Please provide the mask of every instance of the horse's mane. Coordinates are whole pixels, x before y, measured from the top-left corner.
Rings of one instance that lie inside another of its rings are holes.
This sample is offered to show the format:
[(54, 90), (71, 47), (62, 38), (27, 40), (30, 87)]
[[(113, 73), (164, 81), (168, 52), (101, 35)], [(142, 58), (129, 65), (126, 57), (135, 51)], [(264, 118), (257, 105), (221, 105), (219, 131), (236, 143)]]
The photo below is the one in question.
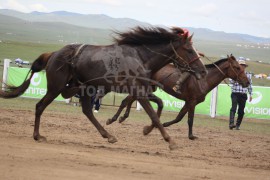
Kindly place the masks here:
[(169, 30), (159, 27), (147, 27), (149, 28), (139, 26), (129, 30), (131, 31), (120, 33), (122, 32), (114, 32), (119, 36), (118, 38), (114, 37), (114, 41), (120, 45), (122, 44), (135, 45), (143, 45), (167, 43), (181, 37), (181, 36), (184, 32), (184, 30), (178, 27), (174, 27)]
[(223, 58), (225, 59), (221, 59), (215, 62), (210, 64), (206, 64), (205, 67), (208, 68), (213, 68), (216, 66), (214, 64), (218, 65), (217, 66), (222, 63), (228, 60), (228, 58)]

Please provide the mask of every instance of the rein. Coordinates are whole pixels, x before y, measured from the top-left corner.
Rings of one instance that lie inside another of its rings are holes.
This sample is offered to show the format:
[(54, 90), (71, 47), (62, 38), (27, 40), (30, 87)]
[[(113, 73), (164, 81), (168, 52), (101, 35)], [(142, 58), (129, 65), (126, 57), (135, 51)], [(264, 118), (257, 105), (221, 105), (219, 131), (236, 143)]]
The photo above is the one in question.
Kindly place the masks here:
[[(177, 68), (181, 67), (183, 70), (194, 73), (196, 71), (192, 70), (192, 68), (188, 65), (194, 62), (200, 58), (200, 57), (195, 58), (189, 62), (186, 62), (182, 57), (178, 55), (171, 41), (170, 44), (174, 53), (176, 57), (176, 59), (171, 57), (174, 55), (170, 56), (169, 56), (165, 54), (158, 52), (154, 51), (145, 45), (143, 45), (146, 49), (153, 53), (160, 55), (166, 58), (170, 59)], [(180, 63), (177, 59), (180, 59), (181, 61)]]
[(236, 79), (239, 83), (240, 82), (239, 75), (245, 72), (243, 71), (245, 70), (240, 71), (237, 75), (237, 73), (231, 65), (230, 63), (230, 66), (237, 77)]
[(199, 56), (195, 58), (188, 62), (186, 62), (183, 58), (179, 56), (174, 47), (171, 41), (170, 44), (177, 58), (181, 59), (184, 63), (184, 64), (188, 64), (188, 65), (194, 62), (199, 59), (201, 58)]
[(221, 73), (222, 75), (226, 77), (225, 73), (215, 64), (216, 63), (212, 61), (206, 56), (204, 56), (207, 60), (211, 62)]
[(177, 71), (170, 73), (170, 74), (163, 78), (164, 79), (159, 80), (159, 83), (163, 84), (162, 83), (163, 81), (167, 79), (174, 74), (178, 73), (177, 74), (179, 75), (179, 72), (176, 72)]
[[(206, 56), (204, 56), (207, 60), (211, 62), (220, 72), (224, 77), (226, 77), (225, 73), (212, 61)], [(228, 85), (229, 86), (228, 82), (225, 81), (225, 78), (224, 81), (223, 79), (224, 83)], [(230, 65), (231, 67), (231, 64)]]
[[(243, 70), (238, 73), (237, 73), (233, 67), (232, 66), (230, 62), (230, 67), (236, 76), (237, 76), (236, 81), (240, 82), (239, 75), (245, 72), (243, 71), (245, 70)], [(226, 77), (225, 73), (212, 61), (207, 57), (205, 55), (205, 57), (208, 61), (212, 62), (213, 65), (222, 73), (224, 77)], [(229, 84), (224, 80), (226, 79), (223, 80), (225, 83), (226, 84), (229, 86)]]

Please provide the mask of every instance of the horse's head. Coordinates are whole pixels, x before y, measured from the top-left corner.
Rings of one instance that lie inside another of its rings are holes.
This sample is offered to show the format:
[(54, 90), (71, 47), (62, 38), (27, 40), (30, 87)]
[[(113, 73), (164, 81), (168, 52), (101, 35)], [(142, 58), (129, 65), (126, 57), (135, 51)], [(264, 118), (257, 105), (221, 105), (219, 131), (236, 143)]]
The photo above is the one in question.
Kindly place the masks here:
[(236, 81), (244, 87), (248, 87), (248, 86), (250, 83), (247, 76), (245, 72), (245, 69), (247, 65), (242, 64), (241, 66), (237, 61), (234, 56), (230, 55), (231, 56), (227, 56), (229, 64), (227, 74), (228, 77)]
[(173, 32), (177, 34), (178, 38), (173, 42), (173, 47), (174, 45), (176, 55), (180, 65), (184, 65), (184, 69), (186, 70), (194, 73), (197, 79), (200, 79), (205, 77), (207, 73), (207, 71), (201, 59), (199, 54), (194, 47), (192, 41), (193, 34), (190, 36), (188, 31), (177, 27), (173, 28), (172, 27)]

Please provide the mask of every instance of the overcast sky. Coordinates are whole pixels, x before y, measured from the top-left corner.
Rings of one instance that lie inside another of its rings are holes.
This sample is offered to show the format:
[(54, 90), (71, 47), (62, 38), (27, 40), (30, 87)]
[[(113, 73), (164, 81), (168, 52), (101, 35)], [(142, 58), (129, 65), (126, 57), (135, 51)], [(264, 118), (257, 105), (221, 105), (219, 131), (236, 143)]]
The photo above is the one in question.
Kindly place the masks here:
[(61, 10), (86, 14), (104, 14), (116, 18), (131, 18), (136, 20), (150, 23), (154, 25), (181, 26), (208, 28), (214, 30), (236, 33), (241, 33), (270, 38), (270, 0), (46, 0), (42, 1), (34, 0), (0, 0), (0, 9), (11, 9), (26, 12), (36, 11), (47, 12), (57, 11)]

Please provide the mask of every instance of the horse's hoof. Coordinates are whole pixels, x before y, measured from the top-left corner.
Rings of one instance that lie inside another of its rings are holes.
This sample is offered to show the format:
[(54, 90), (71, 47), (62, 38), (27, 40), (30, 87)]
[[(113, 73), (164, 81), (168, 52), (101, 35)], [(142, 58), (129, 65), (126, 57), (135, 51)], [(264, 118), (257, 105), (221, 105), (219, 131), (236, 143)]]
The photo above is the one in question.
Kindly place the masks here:
[(143, 133), (144, 135), (148, 135), (152, 130), (153, 129), (152, 126), (145, 126), (143, 129)]
[(167, 127), (171, 125), (169, 124), (171, 123), (167, 122), (162, 124), (164, 126), (162, 127)]
[(109, 125), (113, 122), (112, 119), (108, 119), (106, 122), (106, 125)]
[(192, 140), (198, 139), (198, 137), (196, 136), (191, 135), (190, 137), (189, 135), (189, 139)]
[(108, 139), (109, 144), (110, 143), (114, 143), (118, 141), (117, 140), (114, 136), (110, 136)]
[(178, 148), (177, 144), (175, 142), (171, 142), (169, 145), (169, 149), (172, 150), (174, 150)]
[(35, 138), (33, 139), (39, 142), (46, 142), (47, 141), (46, 137), (39, 135), (34, 135), (33, 137)]
[(121, 116), (119, 119), (119, 123), (120, 123), (124, 122), (126, 118), (125, 118)]

